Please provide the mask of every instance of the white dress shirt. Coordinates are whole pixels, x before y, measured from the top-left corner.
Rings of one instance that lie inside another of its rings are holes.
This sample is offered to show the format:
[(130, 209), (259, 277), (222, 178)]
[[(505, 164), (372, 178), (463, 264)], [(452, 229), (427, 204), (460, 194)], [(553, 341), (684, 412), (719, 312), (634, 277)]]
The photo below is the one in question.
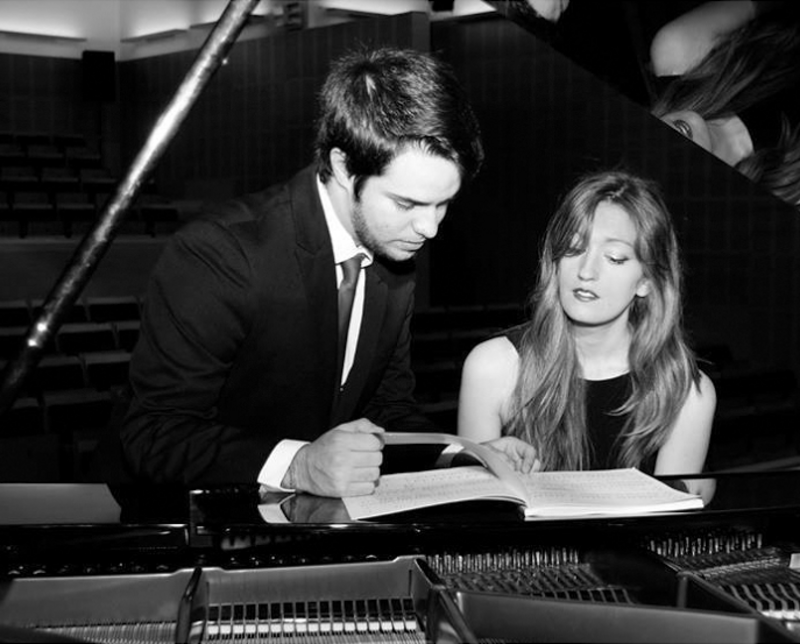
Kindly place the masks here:
[[(317, 187), (333, 248), (337, 289), (343, 278), (343, 272), (339, 264), (357, 254), (362, 253), (361, 273), (357, 284), (349, 326), (342, 374), (340, 384), (343, 385), (354, 361), (363, 314), (365, 288), (364, 269), (373, 262), (373, 253), (356, 243), (337, 216), (325, 186), (317, 176)], [(284, 439), (277, 444), (268, 457), (258, 476), (258, 482), (269, 490), (278, 491), (293, 491), (280, 486), (296, 454), (308, 442), (291, 439)]]

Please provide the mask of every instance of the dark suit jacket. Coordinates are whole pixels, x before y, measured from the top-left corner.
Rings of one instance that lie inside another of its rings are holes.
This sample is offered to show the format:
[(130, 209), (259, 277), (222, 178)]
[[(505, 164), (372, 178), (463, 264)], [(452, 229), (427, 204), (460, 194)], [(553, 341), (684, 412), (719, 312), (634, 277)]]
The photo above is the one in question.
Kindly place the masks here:
[(386, 429), (423, 431), (435, 429), (418, 411), (413, 399), (414, 378), (410, 368), (410, 320), (413, 310), (414, 266), (377, 260), (366, 270), (365, 307), (355, 361), (343, 393), (336, 397), (337, 295), (332, 248), (316, 186), (314, 168), (306, 168), (286, 183), (224, 205), (214, 217), (192, 221), (171, 238), (155, 268), (146, 295), (140, 337), (131, 359), (132, 400), (120, 431), (125, 458), (134, 476), (141, 480), (187, 484), (253, 482), (273, 447), (284, 437), (311, 441), (338, 424), (364, 416)]

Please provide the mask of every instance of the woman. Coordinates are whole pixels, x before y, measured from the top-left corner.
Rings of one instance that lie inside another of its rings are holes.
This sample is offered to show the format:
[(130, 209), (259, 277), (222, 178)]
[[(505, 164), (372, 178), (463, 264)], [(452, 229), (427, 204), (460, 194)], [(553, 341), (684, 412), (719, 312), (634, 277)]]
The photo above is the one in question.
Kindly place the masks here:
[(650, 50), (651, 67), (660, 88), (652, 112), (699, 145), (788, 203), (800, 207), (800, 95), (796, 89), (800, 84), (800, 15), (796, 3), (727, 0), (702, 4), (661, 28), (654, 38)]
[[(681, 269), (677, 241), (667, 209), (656, 184), (625, 172), (609, 171), (586, 175), (570, 190), (548, 225), (541, 252), (538, 280), (532, 296), (532, 320), (482, 343), (470, 351), (463, 368), (458, 417), (458, 434), (504, 451), (519, 469), (576, 470), (634, 466), (656, 475), (701, 473), (705, 461), (716, 402), (714, 385), (698, 368), (691, 350), (686, 345), (682, 328)], [(690, 490), (707, 493), (700, 481), (689, 481)]]

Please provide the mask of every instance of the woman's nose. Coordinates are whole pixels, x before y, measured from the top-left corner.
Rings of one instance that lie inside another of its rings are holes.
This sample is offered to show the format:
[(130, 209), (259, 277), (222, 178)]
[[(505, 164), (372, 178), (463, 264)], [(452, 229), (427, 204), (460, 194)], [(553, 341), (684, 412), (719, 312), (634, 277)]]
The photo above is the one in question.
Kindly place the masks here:
[(591, 280), (596, 279), (597, 274), (596, 263), (596, 258), (588, 252), (586, 252), (581, 257), (578, 269), (578, 277), (582, 280)]

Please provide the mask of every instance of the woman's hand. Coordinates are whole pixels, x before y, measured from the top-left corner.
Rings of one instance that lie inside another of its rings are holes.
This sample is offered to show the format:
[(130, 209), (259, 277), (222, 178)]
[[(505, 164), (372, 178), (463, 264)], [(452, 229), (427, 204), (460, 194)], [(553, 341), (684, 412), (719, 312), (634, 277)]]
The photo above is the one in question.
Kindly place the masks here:
[(501, 454), (516, 471), (525, 474), (539, 470), (541, 466), (540, 460), (536, 457), (536, 450), (530, 444), (515, 437), (508, 436), (483, 442), (482, 444)]

